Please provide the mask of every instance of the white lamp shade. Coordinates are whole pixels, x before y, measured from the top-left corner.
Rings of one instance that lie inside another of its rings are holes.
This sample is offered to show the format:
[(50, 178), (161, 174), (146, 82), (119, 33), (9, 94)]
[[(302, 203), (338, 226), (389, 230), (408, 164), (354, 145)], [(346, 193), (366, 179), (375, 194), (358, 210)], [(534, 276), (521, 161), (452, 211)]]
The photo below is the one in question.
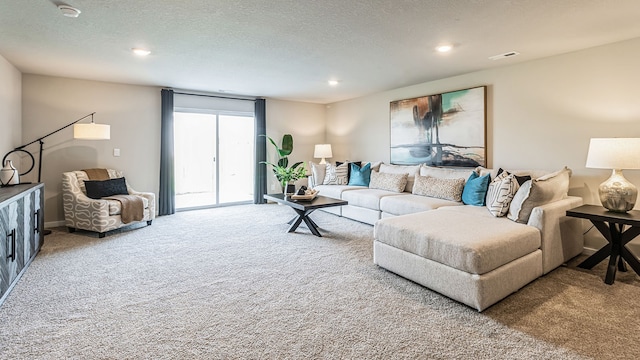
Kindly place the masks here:
[(329, 144), (317, 144), (315, 145), (314, 154), (314, 158), (331, 158), (332, 156), (332, 152), (331, 145)]
[(586, 164), (586, 168), (616, 169), (620, 170), (627, 169), (640, 169), (640, 138), (591, 138)]
[(74, 139), (97, 140), (106, 140), (110, 139), (110, 125), (90, 123), (91, 124), (74, 124)]

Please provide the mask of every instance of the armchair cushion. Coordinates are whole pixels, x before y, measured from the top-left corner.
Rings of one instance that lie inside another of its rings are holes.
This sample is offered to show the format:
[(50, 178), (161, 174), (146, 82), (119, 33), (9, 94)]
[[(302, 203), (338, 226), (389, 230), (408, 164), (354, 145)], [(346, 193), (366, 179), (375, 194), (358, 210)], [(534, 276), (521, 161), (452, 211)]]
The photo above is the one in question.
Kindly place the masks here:
[(93, 199), (98, 199), (114, 195), (129, 195), (127, 189), (126, 182), (124, 177), (112, 179), (106, 180), (84, 180), (87, 196)]

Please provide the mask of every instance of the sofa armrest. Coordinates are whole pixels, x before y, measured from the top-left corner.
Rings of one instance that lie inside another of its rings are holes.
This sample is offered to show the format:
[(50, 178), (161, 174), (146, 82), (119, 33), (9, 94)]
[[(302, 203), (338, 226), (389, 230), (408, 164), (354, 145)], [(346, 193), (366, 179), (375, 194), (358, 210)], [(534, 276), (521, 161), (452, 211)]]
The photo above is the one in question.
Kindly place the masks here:
[(566, 216), (566, 211), (583, 204), (582, 198), (570, 196), (563, 199), (537, 207), (533, 209), (529, 220), (528, 225), (538, 228), (541, 234), (541, 248), (543, 259), (543, 273), (547, 273), (574, 257), (578, 255), (583, 251), (584, 243), (584, 238), (582, 232), (582, 220)]

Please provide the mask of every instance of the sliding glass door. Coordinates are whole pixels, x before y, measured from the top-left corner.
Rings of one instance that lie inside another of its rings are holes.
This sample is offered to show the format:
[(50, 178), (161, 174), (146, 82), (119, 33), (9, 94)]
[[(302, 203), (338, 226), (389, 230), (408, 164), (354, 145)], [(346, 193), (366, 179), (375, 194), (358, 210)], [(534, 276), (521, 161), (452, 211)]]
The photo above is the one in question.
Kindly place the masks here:
[(174, 136), (176, 209), (180, 210), (252, 202), (254, 185), (254, 114), (204, 111), (186, 109), (174, 112)]

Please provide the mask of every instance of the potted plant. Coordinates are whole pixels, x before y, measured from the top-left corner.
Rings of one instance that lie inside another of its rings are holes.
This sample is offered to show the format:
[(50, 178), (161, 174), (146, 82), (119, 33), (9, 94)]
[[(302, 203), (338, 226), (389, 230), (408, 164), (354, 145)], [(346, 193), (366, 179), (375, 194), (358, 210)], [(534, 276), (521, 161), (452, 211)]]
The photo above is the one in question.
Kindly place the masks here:
[(278, 160), (276, 164), (266, 161), (260, 162), (271, 166), (274, 174), (281, 185), (284, 193), (292, 193), (296, 190), (288, 191), (288, 185), (292, 186), (295, 181), (307, 175), (304, 167), (303, 162), (297, 162), (290, 166), (289, 165), (288, 156), (293, 152), (293, 139), (291, 134), (285, 134), (282, 139), (281, 146), (278, 146), (276, 142), (271, 138), (265, 135), (267, 138), (275, 148), (278, 155)]

